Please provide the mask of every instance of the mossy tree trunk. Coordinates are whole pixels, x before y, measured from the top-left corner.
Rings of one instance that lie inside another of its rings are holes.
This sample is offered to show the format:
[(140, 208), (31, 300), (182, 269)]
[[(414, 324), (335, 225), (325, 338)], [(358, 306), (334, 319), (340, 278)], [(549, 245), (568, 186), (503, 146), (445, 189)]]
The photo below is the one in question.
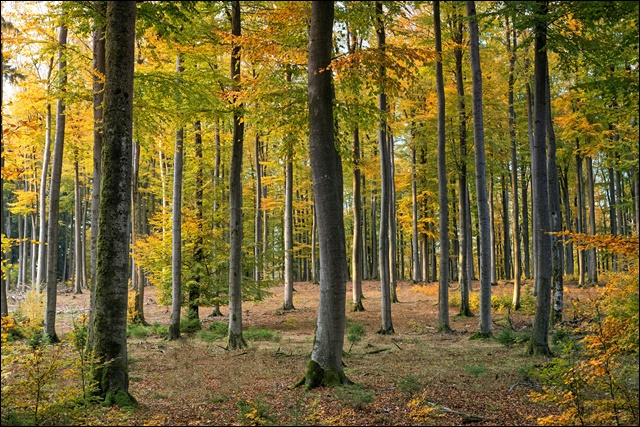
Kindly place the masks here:
[(97, 259), (94, 334), (94, 349), (96, 357), (103, 363), (97, 365), (93, 374), (98, 386), (98, 395), (108, 404), (116, 403), (120, 406), (132, 406), (135, 400), (128, 393), (129, 381), (127, 354), (127, 337), (126, 333), (128, 293), (128, 223), (131, 207), (132, 123), (133, 80), (136, 1), (118, 2), (113, 1), (107, 4), (106, 35), (106, 61), (103, 115), (104, 131), (103, 135), (102, 172), (98, 239), (97, 244)]
[(318, 317), (313, 348), (306, 374), (298, 384), (305, 384), (307, 389), (324, 385), (328, 386), (349, 383), (342, 366), (342, 359), (346, 316), (345, 312), (346, 294), (346, 251), (343, 212), (343, 184), (341, 158), (334, 145), (334, 122), (332, 102), (332, 72), (327, 68), (331, 61), (334, 2), (313, 1), (312, 6), (309, 41), (308, 92), (309, 118), (309, 145), (320, 248), (320, 292), (318, 310)]

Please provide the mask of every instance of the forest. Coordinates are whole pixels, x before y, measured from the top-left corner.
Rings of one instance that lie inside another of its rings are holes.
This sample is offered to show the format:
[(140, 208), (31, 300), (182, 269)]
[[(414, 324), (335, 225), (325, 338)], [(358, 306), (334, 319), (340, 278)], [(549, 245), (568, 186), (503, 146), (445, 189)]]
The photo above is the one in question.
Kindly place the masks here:
[(639, 7), (636, 1), (433, 1), (2, 1), (2, 287), (2, 425), (639, 425), (639, 303)]

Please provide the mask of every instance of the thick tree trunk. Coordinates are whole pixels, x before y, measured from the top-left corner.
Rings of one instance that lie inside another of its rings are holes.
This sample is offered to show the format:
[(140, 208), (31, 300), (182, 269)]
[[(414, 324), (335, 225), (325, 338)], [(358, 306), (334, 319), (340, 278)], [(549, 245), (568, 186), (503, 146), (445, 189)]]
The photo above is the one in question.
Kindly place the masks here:
[(49, 196), (49, 217), (47, 239), (50, 243), (47, 250), (46, 303), (44, 323), (44, 333), (54, 342), (59, 340), (55, 332), (57, 287), (58, 228), (60, 188), (63, 156), (65, 124), (65, 103), (63, 98), (65, 93), (67, 80), (66, 65), (66, 58), (64, 52), (67, 40), (67, 27), (63, 24), (59, 30), (59, 50), (58, 54), (59, 88), (61, 94), (57, 101), (56, 122), (56, 129)]
[[(97, 26), (93, 33), (93, 62), (92, 67), (93, 77), (93, 167), (91, 209), (91, 243), (90, 288), (91, 292), (90, 301), (88, 348), (93, 348), (93, 324), (95, 313), (95, 288), (96, 280), (98, 227), (100, 204), (101, 166), (103, 131), (102, 123), (103, 109), (103, 95), (105, 68), (105, 42), (104, 38), (105, 28), (104, 21), (98, 18), (94, 22)], [(104, 16), (106, 12), (106, 1), (95, 2), (98, 13)]]
[[(545, 90), (546, 130), (546, 134), (548, 141), (547, 169), (548, 179), (548, 194), (550, 222), (551, 231), (557, 233), (562, 231), (562, 215), (558, 174), (558, 170), (556, 162), (556, 141), (551, 112), (549, 72), (547, 63)], [(563, 302), (564, 297), (563, 286), (563, 265), (562, 242), (556, 234), (550, 234), (549, 238), (551, 242), (551, 275), (553, 294), (553, 301), (552, 322), (557, 323), (562, 320)]]
[(334, 144), (334, 122), (332, 102), (332, 71), (327, 69), (331, 59), (334, 7), (333, 2), (313, 1), (312, 5), (309, 41), (308, 92), (309, 118), (309, 148), (311, 161), (313, 186), (320, 244), (320, 290), (317, 325), (312, 353), (305, 376), (298, 384), (304, 383), (307, 389), (323, 386), (333, 386), (350, 382), (343, 371), (342, 360), (346, 316), (345, 312), (346, 294), (346, 254), (343, 215), (343, 188), (341, 160)]
[(492, 333), (491, 310), (490, 250), (490, 243), (489, 239), (490, 227), (489, 207), (487, 197), (486, 174), (486, 159), (484, 143), (483, 107), (482, 92), (482, 77), (480, 65), (478, 25), (474, 1), (467, 1), (467, 15), (470, 20), (469, 24), (470, 34), (470, 53), (473, 89), (474, 139), (476, 174), (476, 197), (478, 209), (480, 249), (479, 256), (480, 280), (480, 318), (478, 332), (478, 337), (489, 337)]
[(547, 5), (546, 1), (537, 1), (539, 16), (535, 29), (534, 101), (534, 149), (532, 153), (532, 180), (534, 188), (534, 200), (533, 209), (536, 227), (534, 237), (537, 243), (534, 253), (538, 267), (535, 272), (534, 278), (538, 292), (532, 339), (530, 343), (530, 353), (536, 354), (551, 355), (548, 340), (549, 319), (550, 315), (551, 283), (550, 270), (542, 267), (550, 265), (551, 259), (551, 240), (548, 234), (550, 230), (547, 168), (546, 159), (546, 124), (547, 118), (545, 89), (547, 69), (546, 34), (547, 23), (546, 21)]
[(442, 65), (442, 47), (440, 23), (440, 1), (433, 1), (434, 15), (435, 48), (437, 53), (436, 66), (436, 80), (438, 103), (438, 123), (437, 127), (438, 143), (438, 151), (437, 158), (438, 168), (439, 212), (440, 264), (438, 299), (438, 330), (445, 331), (450, 331), (448, 290), (449, 284), (449, 251), (450, 245), (448, 231), (448, 206), (446, 160), (445, 108), (444, 83)]
[(104, 125), (102, 167), (103, 172), (100, 199), (99, 232), (97, 246), (97, 260), (94, 335), (94, 352), (99, 361), (107, 363), (97, 363), (94, 375), (98, 388), (98, 394), (107, 405), (131, 406), (135, 401), (128, 393), (129, 382), (126, 327), (127, 321), (128, 281), (128, 235), (127, 224), (130, 214), (132, 127), (133, 78), (136, 1), (122, 2), (109, 2), (107, 6), (106, 33), (106, 72), (104, 93), (103, 120)]
[[(228, 347), (235, 350), (247, 346), (242, 334), (242, 296), (241, 289), (242, 267), (241, 257), (242, 253), (243, 222), (242, 217), (242, 185), (241, 180), (244, 131), (244, 118), (242, 112), (242, 104), (234, 111), (233, 124), (233, 142), (230, 173), (229, 198), (230, 204), (230, 229), (229, 290), (229, 320)], [(234, 87), (237, 91), (240, 86), (240, 45), (234, 43), (231, 56), (231, 77), (234, 82)], [(239, 1), (233, 1), (231, 23), (233, 36), (241, 36), (241, 14)]]

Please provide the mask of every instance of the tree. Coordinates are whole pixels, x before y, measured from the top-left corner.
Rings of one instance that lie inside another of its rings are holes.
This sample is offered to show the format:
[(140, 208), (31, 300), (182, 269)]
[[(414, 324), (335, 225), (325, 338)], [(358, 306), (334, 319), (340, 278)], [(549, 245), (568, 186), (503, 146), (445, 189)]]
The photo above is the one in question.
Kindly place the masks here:
[(309, 389), (321, 386), (332, 386), (350, 383), (343, 371), (342, 360), (346, 316), (345, 312), (346, 294), (346, 255), (343, 213), (343, 186), (341, 158), (334, 144), (334, 124), (332, 100), (332, 71), (328, 67), (331, 61), (332, 35), (334, 16), (334, 3), (323, 1), (312, 1), (309, 42), (308, 89), (309, 121), (309, 145), (320, 249), (320, 293), (314, 345), (305, 376), (297, 383)]
[[(391, 186), (391, 163), (387, 133), (387, 123), (386, 119), (387, 109), (387, 103), (385, 89), (385, 67), (382, 57), (378, 68), (379, 89), (378, 98), (379, 117), (378, 132), (378, 147), (380, 158), (380, 171), (381, 189), (379, 239), (378, 244), (379, 271), (381, 292), (381, 328), (377, 333), (390, 334), (394, 333), (391, 316), (390, 261), (389, 255), (390, 241), (389, 227)], [(376, 0), (376, 31), (379, 51), (383, 58), (385, 51), (385, 33), (383, 17), (382, 3)]]
[(438, 97), (438, 175), (440, 221), (440, 269), (438, 299), (438, 328), (442, 331), (450, 331), (448, 294), (449, 280), (449, 248), (450, 244), (448, 233), (448, 206), (446, 164), (445, 106), (444, 82), (442, 68), (442, 47), (440, 21), (440, 2), (436, 0), (434, 4), (434, 21), (435, 47), (437, 55), (436, 62), (436, 81)]
[(486, 159), (484, 143), (483, 107), (482, 92), (482, 77), (480, 65), (477, 15), (474, 1), (468, 1), (466, 6), (467, 16), (469, 20), (470, 46), (470, 55), (473, 89), (473, 103), (474, 141), (476, 176), (476, 199), (478, 212), (480, 248), (479, 258), (480, 276), (480, 315), (478, 337), (489, 337), (492, 332), (491, 313), (490, 246), (489, 238), (490, 228), (489, 208), (487, 198), (486, 173)]
[(65, 129), (65, 102), (63, 98), (67, 81), (66, 60), (64, 49), (67, 42), (67, 34), (68, 30), (65, 24), (61, 24), (59, 31), (59, 49), (58, 54), (59, 88), (61, 94), (58, 98), (56, 109), (56, 128), (49, 195), (49, 215), (47, 239), (49, 243), (47, 253), (46, 300), (44, 332), (54, 342), (59, 341), (55, 331), (57, 288), (58, 225), (60, 198), (60, 183), (61, 179)]
[[(171, 317), (169, 327), (169, 339), (174, 340), (180, 338), (180, 316), (182, 301), (182, 284), (181, 280), (182, 264), (182, 235), (181, 231), (182, 223), (182, 217), (181, 213), (182, 205), (183, 151), (184, 128), (179, 126), (175, 138), (174, 161), (173, 199), (172, 210), (172, 306)], [(178, 75), (184, 71), (182, 64), (182, 57), (179, 53), (176, 60), (176, 71)]]
[[(233, 142), (230, 172), (229, 196), (230, 210), (230, 230), (229, 283), (229, 320), (228, 347), (235, 350), (247, 346), (242, 334), (242, 296), (241, 289), (242, 267), (241, 261), (243, 228), (242, 211), (242, 188), (241, 181), (243, 144), (244, 136), (244, 120), (242, 110), (243, 106), (241, 104), (234, 109), (233, 122)], [(231, 79), (233, 80), (234, 90), (239, 90), (240, 82), (240, 44), (234, 40), (231, 56)], [(238, 38), (241, 34), (241, 13), (239, 1), (233, 1), (231, 19), (232, 35)]]
[(547, 116), (545, 99), (546, 95), (547, 53), (546, 49), (548, 4), (545, 0), (536, 2), (534, 78), (534, 149), (532, 153), (532, 175), (534, 199), (533, 210), (535, 221), (534, 238), (538, 242), (534, 252), (537, 267), (534, 274), (535, 286), (537, 290), (537, 301), (533, 332), (529, 350), (532, 354), (551, 355), (548, 343), (548, 333), (550, 313), (551, 281), (550, 269), (543, 267), (549, 265), (551, 254), (551, 240), (548, 233), (550, 229), (546, 144), (546, 130)]
[(130, 215), (133, 89), (134, 49), (135, 33), (136, 1), (121, 2), (111, 1), (107, 3), (105, 51), (106, 55), (103, 118), (102, 182), (101, 187), (97, 258), (94, 334), (94, 354), (101, 363), (97, 365), (94, 374), (98, 389), (97, 394), (109, 405), (116, 403), (120, 406), (131, 406), (135, 401), (129, 393), (129, 381), (126, 332), (128, 291), (128, 260), (129, 256), (127, 223)]

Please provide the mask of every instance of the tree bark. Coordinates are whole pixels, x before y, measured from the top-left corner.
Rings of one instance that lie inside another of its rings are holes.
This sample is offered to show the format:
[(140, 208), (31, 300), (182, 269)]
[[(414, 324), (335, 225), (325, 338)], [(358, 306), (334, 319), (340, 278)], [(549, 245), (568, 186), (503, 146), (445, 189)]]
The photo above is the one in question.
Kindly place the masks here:
[[(229, 198), (230, 204), (230, 248), (229, 271), (229, 321), (228, 346), (231, 350), (246, 347), (246, 343), (242, 334), (242, 296), (241, 289), (242, 267), (241, 257), (242, 253), (243, 222), (242, 215), (242, 187), (241, 180), (244, 131), (244, 120), (241, 103), (234, 111), (233, 120), (233, 142), (230, 173)], [(234, 83), (234, 90), (240, 90), (240, 44), (234, 43), (232, 48), (231, 61), (231, 77)], [(239, 1), (233, 1), (231, 23), (233, 36), (241, 36), (241, 13)]]
[[(181, 279), (182, 255), (181, 213), (182, 199), (183, 159), (183, 149), (184, 131), (183, 127), (179, 127), (176, 132), (174, 152), (173, 200), (172, 203), (172, 307), (168, 335), (169, 340), (177, 340), (180, 336), (180, 323), (182, 300), (182, 283)], [(183, 71), (181, 54), (178, 54), (176, 61), (176, 72), (179, 76)]]
[(289, 147), (289, 151), (286, 156), (285, 175), (285, 200), (284, 223), (284, 271), (284, 297), (283, 310), (292, 310), (295, 308), (293, 304), (294, 275), (293, 236), (293, 167), (291, 151), (292, 147)]
[(307, 389), (324, 385), (329, 386), (350, 383), (343, 371), (342, 360), (346, 316), (345, 312), (346, 294), (346, 254), (343, 215), (343, 188), (341, 158), (334, 145), (334, 122), (332, 102), (332, 72), (327, 68), (331, 60), (334, 2), (312, 1), (309, 43), (308, 88), (309, 122), (309, 148), (320, 245), (320, 292), (318, 308), (318, 317), (313, 348), (306, 374), (298, 384), (304, 384)]
[(442, 47), (440, 21), (440, 1), (433, 1), (434, 13), (435, 48), (437, 53), (436, 64), (436, 80), (438, 104), (437, 132), (438, 138), (438, 151), (437, 158), (438, 168), (439, 211), (440, 265), (438, 300), (438, 330), (445, 331), (450, 331), (448, 290), (449, 284), (449, 253), (450, 245), (448, 231), (448, 206), (446, 160), (445, 108), (444, 83), (442, 65)]
[(411, 148), (412, 157), (411, 172), (412, 176), (411, 180), (412, 198), (412, 279), (414, 283), (422, 282), (422, 274), (420, 253), (418, 240), (419, 236), (418, 229), (418, 213), (417, 190), (416, 163), (416, 153), (415, 140), (412, 133), (413, 144)]
[(98, 394), (107, 405), (132, 406), (135, 401), (128, 391), (129, 383), (126, 328), (127, 320), (128, 279), (128, 235), (127, 224), (130, 214), (133, 82), (136, 1), (118, 2), (108, 2), (106, 16), (106, 65), (103, 114), (104, 131), (103, 136), (102, 169), (103, 174), (100, 199), (99, 232), (97, 244), (97, 260), (94, 335), (94, 352), (100, 363), (96, 365), (94, 376), (98, 386)]
[(66, 58), (64, 52), (67, 41), (67, 28), (63, 23), (59, 30), (59, 49), (58, 53), (59, 87), (61, 94), (57, 101), (56, 114), (56, 129), (49, 196), (49, 215), (47, 239), (50, 243), (47, 250), (46, 303), (44, 323), (44, 333), (54, 342), (59, 341), (55, 331), (57, 290), (58, 222), (59, 215), (60, 189), (64, 143), (65, 121), (65, 102), (63, 98), (66, 90), (67, 77), (66, 68)]
[(547, 167), (546, 162), (546, 123), (547, 119), (546, 104), (546, 86), (547, 63), (546, 40), (547, 25), (546, 18), (548, 5), (546, 1), (536, 1), (538, 19), (535, 26), (534, 102), (534, 149), (532, 153), (532, 179), (534, 190), (534, 200), (533, 209), (536, 226), (534, 236), (537, 242), (534, 254), (537, 266), (534, 276), (538, 293), (533, 332), (529, 350), (533, 354), (551, 355), (548, 343), (548, 335), (550, 311), (551, 284), (550, 269), (541, 267), (550, 265), (551, 259), (551, 240), (548, 234), (550, 228)]
[[(589, 235), (596, 235), (595, 207), (594, 186), (594, 182), (592, 160), (591, 156), (586, 156), (587, 176), (588, 195), (589, 211)], [(588, 267), (588, 277), (590, 282), (596, 284), (598, 283), (597, 268), (597, 256), (595, 248), (589, 248), (588, 253), (589, 260)]]
[(82, 259), (82, 237), (81, 226), (82, 222), (81, 205), (81, 194), (79, 178), (78, 149), (76, 148), (74, 155), (75, 156), (74, 165), (74, 214), (75, 218), (74, 225), (75, 225), (74, 232), (75, 264), (74, 294), (81, 294), (84, 285), (82, 272), (83, 268)]
[[(93, 62), (92, 66), (93, 92), (93, 168), (91, 210), (91, 243), (90, 288), (91, 292), (90, 299), (89, 332), (88, 347), (93, 349), (93, 325), (95, 314), (95, 292), (97, 261), (97, 245), (100, 204), (100, 188), (102, 176), (101, 162), (103, 139), (103, 95), (105, 68), (105, 22), (97, 18), (94, 22), (96, 27), (93, 33)], [(106, 1), (95, 2), (99, 14), (106, 16)]]
[(362, 282), (363, 262), (361, 212), (361, 182), (360, 159), (360, 148), (359, 129), (356, 123), (353, 133), (353, 197), (353, 229), (352, 252), (352, 293), (353, 311), (364, 311), (364, 307), (362, 301)]
[(491, 293), (490, 268), (490, 244), (489, 240), (490, 226), (489, 208), (487, 197), (486, 174), (486, 159), (484, 143), (484, 135), (482, 89), (482, 76), (480, 67), (478, 25), (474, 1), (468, 1), (466, 6), (470, 32), (470, 53), (473, 89), (474, 139), (476, 174), (476, 198), (478, 210), (480, 249), (479, 256), (480, 280), (480, 318), (478, 332), (478, 337), (489, 337), (492, 333), (491, 313), (490, 309)]
[(382, 2), (376, 1), (376, 31), (379, 51), (381, 56), (378, 68), (379, 89), (378, 98), (379, 119), (378, 128), (378, 147), (380, 158), (380, 178), (381, 182), (380, 217), (378, 251), (379, 272), (381, 292), (381, 318), (382, 324), (378, 334), (394, 334), (391, 316), (390, 264), (389, 259), (390, 235), (389, 231), (390, 197), (390, 160), (389, 147), (387, 143), (387, 124), (386, 119), (387, 109), (385, 87), (386, 71), (383, 61), (385, 49), (385, 32), (383, 18)]

